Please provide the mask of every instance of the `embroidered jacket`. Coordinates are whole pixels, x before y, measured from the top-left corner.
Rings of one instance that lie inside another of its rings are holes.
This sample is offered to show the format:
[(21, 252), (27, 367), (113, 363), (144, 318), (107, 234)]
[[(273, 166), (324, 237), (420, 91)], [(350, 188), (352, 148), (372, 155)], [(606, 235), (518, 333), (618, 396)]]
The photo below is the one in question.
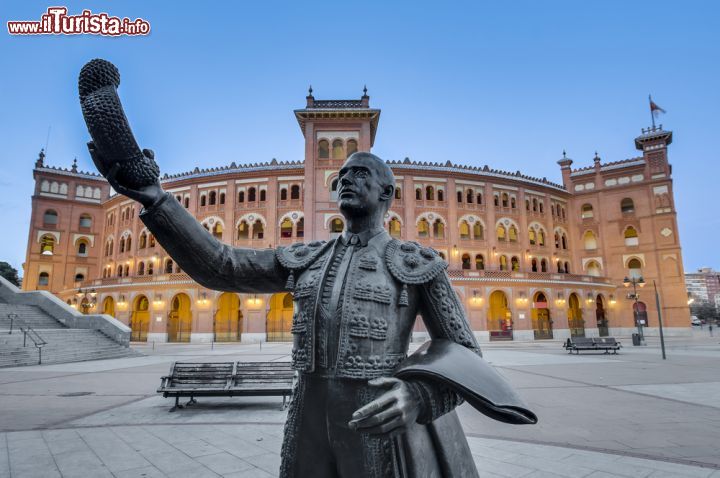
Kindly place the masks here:
[[(480, 353), (479, 347), (465, 318), (463, 308), (452, 287), (445, 271), (447, 265), (435, 251), (413, 242), (404, 242), (393, 239), (384, 231), (355, 250), (348, 268), (340, 302), (340, 330), (336, 356), (326, 358), (334, 376), (365, 380), (389, 375), (406, 356), (416, 316), (421, 315), (431, 337), (447, 338)], [(220, 242), (211, 235), (169, 194), (139, 216), (173, 259), (197, 282), (210, 289), (251, 293), (273, 293), (287, 290), (294, 293), (294, 313), (291, 331), (294, 337), (292, 359), (294, 367), (304, 373), (316, 371), (317, 324), (323, 278), (331, 261), (335, 241), (300, 243), (287, 247), (259, 250), (233, 247)], [(428, 422), (453, 409), (460, 400), (456, 395), (419, 381), (416, 386), (426, 406), (420, 422)]]

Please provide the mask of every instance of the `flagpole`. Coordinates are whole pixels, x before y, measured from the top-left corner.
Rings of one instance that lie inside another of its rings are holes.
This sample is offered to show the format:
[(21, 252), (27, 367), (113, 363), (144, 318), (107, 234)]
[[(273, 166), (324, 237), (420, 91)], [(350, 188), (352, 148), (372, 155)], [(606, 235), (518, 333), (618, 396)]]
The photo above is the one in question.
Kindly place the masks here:
[(652, 124), (652, 128), (655, 129), (655, 117), (654, 112), (652, 108), (652, 102), (651, 95), (649, 95), (649, 103), (651, 115)]

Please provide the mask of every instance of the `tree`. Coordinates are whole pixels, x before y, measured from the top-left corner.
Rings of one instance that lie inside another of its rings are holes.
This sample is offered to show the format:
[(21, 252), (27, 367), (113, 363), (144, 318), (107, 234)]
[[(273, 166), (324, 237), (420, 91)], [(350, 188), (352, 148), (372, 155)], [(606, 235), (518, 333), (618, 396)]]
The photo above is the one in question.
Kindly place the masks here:
[(718, 311), (714, 304), (708, 301), (704, 300), (696, 300), (690, 307), (691, 314), (707, 322), (713, 321), (717, 321), (719, 316)]
[(7, 262), (0, 262), (0, 275), (13, 284), (19, 287), (20, 285), (20, 280), (18, 277), (18, 271), (14, 268)]

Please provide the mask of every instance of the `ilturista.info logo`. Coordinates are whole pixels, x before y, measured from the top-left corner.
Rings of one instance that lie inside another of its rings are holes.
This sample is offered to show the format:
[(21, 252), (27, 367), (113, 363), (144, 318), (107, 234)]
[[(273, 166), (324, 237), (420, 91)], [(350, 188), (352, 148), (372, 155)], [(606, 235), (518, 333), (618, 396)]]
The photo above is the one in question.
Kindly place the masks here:
[(72, 35), (85, 34), (109, 36), (124, 36), (149, 35), (151, 29), (149, 22), (141, 18), (132, 20), (126, 17), (122, 18), (109, 15), (105, 12), (93, 13), (89, 10), (83, 10), (79, 15), (68, 15), (67, 7), (56, 6), (48, 8), (38, 21), (7, 21), (8, 34), (15, 35)]

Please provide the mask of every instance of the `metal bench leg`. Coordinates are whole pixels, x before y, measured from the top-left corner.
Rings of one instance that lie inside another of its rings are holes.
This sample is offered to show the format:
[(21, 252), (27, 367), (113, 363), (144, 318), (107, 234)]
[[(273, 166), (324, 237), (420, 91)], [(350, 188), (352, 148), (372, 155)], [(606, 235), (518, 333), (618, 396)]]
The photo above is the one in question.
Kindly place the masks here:
[(169, 411), (169, 412), (173, 412), (177, 410), (177, 409), (181, 409), (184, 408), (182, 404), (181, 406), (179, 403), (179, 395), (176, 395), (175, 400), (175, 404)]
[(283, 402), (281, 410), (282, 411), (286, 409), (286, 395), (283, 395)]
[(192, 405), (197, 404), (197, 400), (195, 400), (193, 396), (191, 396), (189, 401), (186, 404), (186, 406), (188, 406)]

